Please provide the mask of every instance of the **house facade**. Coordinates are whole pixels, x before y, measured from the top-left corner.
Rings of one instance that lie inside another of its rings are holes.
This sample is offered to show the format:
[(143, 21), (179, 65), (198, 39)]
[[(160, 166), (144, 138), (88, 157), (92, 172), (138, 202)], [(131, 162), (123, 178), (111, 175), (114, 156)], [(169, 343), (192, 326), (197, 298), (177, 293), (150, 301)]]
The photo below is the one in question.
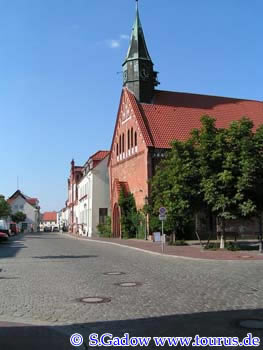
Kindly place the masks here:
[(121, 214), (118, 202), (121, 189), (133, 193), (136, 203), (137, 209), (142, 208), (147, 202), (150, 192), (149, 180), (154, 174), (156, 166), (170, 148), (171, 140), (186, 140), (190, 135), (191, 130), (201, 126), (200, 119), (202, 115), (209, 115), (216, 118), (216, 127), (226, 127), (232, 122), (246, 116), (252, 119), (256, 128), (263, 123), (263, 103), (259, 101), (243, 100), (239, 99), (177, 92), (157, 90), (157, 74), (153, 68), (153, 63), (148, 51), (137, 7), (135, 20), (131, 36), (129, 49), (123, 65), (123, 85), (110, 152), (109, 166), (110, 188), (110, 197), (112, 216), (112, 229), (114, 237), (121, 237), (120, 218)]
[(51, 212), (44, 212), (41, 217), (40, 228), (43, 229), (46, 227), (53, 229), (54, 226), (57, 226), (58, 222), (57, 221), (57, 212), (55, 211)]
[(69, 232), (75, 233), (77, 232), (78, 222), (77, 210), (78, 200), (78, 190), (77, 186), (82, 177), (82, 173), (83, 167), (81, 166), (76, 166), (74, 160), (71, 161), (71, 166), (70, 175), (68, 179), (68, 197), (67, 201), (68, 223), (68, 228)]
[(99, 151), (90, 157), (83, 167), (75, 167), (74, 163), (71, 163), (71, 174), (68, 182), (69, 194), (67, 205), (69, 216), (69, 228), (70, 232), (76, 233), (81, 235), (90, 237), (97, 234), (97, 224), (105, 222), (106, 218), (109, 214), (109, 210), (110, 206), (109, 201), (109, 180), (107, 164), (109, 155), (109, 151)]
[(12, 196), (8, 198), (7, 202), (8, 202), (11, 208), (12, 214), (14, 214), (17, 212), (22, 212), (26, 215), (26, 219), (24, 222), (20, 223), (21, 228), (26, 231), (32, 231), (37, 232), (40, 222), (40, 210), (39, 201), (37, 198), (33, 198), (29, 197), (24, 194), (19, 190), (17, 190)]

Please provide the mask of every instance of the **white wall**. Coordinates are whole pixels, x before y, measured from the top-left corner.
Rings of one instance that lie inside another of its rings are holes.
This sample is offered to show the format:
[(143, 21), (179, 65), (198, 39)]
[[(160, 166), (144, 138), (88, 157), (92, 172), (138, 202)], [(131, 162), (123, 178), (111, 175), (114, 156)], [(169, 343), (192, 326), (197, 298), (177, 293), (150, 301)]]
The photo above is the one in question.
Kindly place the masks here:
[(19, 211), (20, 211), (26, 214), (27, 217), (25, 221), (27, 223), (30, 225), (33, 224), (34, 231), (38, 230), (37, 229), (38, 223), (38, 210), (37, 210), (24, 199), (23, 197), (19, 196), (17, 198), (12, 201), (11, 206), (12, 214), (14, 214)]
[[(96, 167), (88, 172), (81, 180), (78, 185), (78, 203), (75, 207), (76, 212), (78, 219), (79, 229), (83, 228), (81, 234), (86, 235), (91, 238), (93, 234), (97, 235), (97, 226), (99, 223), (99, 208), (107, 208), (109, 213), (109, 183), (107, 163), (109, 158), (107, 157), (99, 163)], [(82, 197), (86, 196), (86, 198)]]
[(93, 186), (92, 209), (92, 233), (98, 234), (97, 230), (97, 226), (99, 223), (99, 208), (108, 208), (108, 216), (109, 214), (110, 201), (109, 196), (109, 180), (107, 162), (108, 164), (108, 157), (107, 157), (97, 165), (93, 171), (92, 169), (93, 177)]

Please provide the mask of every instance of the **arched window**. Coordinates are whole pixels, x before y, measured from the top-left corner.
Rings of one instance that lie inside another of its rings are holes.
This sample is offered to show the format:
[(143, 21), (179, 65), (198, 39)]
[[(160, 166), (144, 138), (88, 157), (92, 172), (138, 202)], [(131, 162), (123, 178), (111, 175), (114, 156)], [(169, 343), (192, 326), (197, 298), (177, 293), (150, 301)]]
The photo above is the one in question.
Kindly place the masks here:
[(130, 148), (130, 131), (129, 129), (127, 134), (129, 135), (127, 136), (128, 142), (128, 151)]
[(137, 132), (135, 132), (134, 135), (134, 144), (136, 148), (137, 145)]
[(119, 137), (119, 153), (120, 155), (122, 151), (121, 142), (121, 134)]
[(125, 152), (125, 137), (123, 132), (122, 137), (122, 152)]
[(131, 128), (131, 148), (133, 148), (133, 128)]

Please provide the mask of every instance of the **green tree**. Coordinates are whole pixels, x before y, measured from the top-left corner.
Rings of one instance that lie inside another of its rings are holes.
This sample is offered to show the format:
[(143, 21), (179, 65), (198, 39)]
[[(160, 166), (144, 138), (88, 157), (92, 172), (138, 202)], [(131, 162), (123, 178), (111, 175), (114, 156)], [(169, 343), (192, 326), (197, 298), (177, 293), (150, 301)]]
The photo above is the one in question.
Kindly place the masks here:
[(157, 216), (160, 207), (165, 207), (168, 212), (167, 219), (164, 227), (166, 232), (170, 232), (176, 235), (177, 239), (185, 239), (185, 229), (193, 219), (193, 214), (200, 205), (200, 193), (199, 188), (200, 178), (197, 160), (197, 153), (195, 147), (195, 139), (193, 138), (185, 142), (177, 141), (172, 142), (172, 148), (166, 159), (162, 161), (157, 169), (156, 173), (151, 182), (151, 196), (152, 210), (151, 214)]
[(27, 216), (22, 212), (19, 211), (15, 213), (16, 214), (11, 215), (12, 222), (13, 221), (17, 223), (23, 222), (25, 221)]
[(4, 196), (0, 195), (0, 219), (1, 217), (3, 218), (8, 217), (11, 213), (11, 209), (9, 205), (5, 199)]
[(262, 234), (262, 221), (261, 217), (263, 206), (263, 126), (253, 133), (253, 122), (245, 117), (238, 121), (232, 122), (228, 129), (221, 129), (216, 127), (214, 118), (204, 115), (201, 119), (201, 130), (193, 130), (189, 139), (184, 142), (176, 141), (172, 142), (172, 148), (165, 160), (161, 162), (151, 182), (152, 191), (150, 201), (147, 210), (154, 218), (158, 218), (158, 210), (162, 205), (168, 209), (168, 216), (165, 226), (166, 231), (175, 232), (178, 238), (184, 238), (185, 229), (192, 219), (195, 213), (201, 210), (210, 213), (216, 216), (221, 227), (221, 248), (224, 247), (226, 220), (243, 217), (249, 217), (257, 215), (260, 219), (260, 230)]
[(133, 194), (129, 192), (126, 196), (123, 190), (121, 190), (119, 200), (119, 205), (121, 209), (121, 222), (122, 236), (125, 238), (132, 238), (136, 236), (136, 231), (137, 231), (134, 217), (137, 215), (137, 211), (135, 201)]
[(255, 185), (252, 192), (252, 197), (254, 202), (256, 206), (256, 217), (258, 218), (259, 228), (260, 243), (259, 250), (262, 254), (263, 249), (262, 238), (263, 234), (262, 229), (262, 223), (263, 201), (263, 151), (262, 153), (263, 147), (263, 125), (261, 125), (256, 131), (254, 135), (254, 144), (255, 148), (254, 151), (254, 155), (256, 158), (254, 184)]
[(229, 129), (217, 129), (215, 125), (215, 119), (205, 116), (201, 118), (202, 127), (199, 133), (196, 133), (198, 141), (199, 162), (201, 179), (200, 186), (201, 192), (203, 193), (204, 201), (211, 210), (218, 218), (221, 228), (221, 243), (220, 247), (224, 249), (225, 230), (226, 220), (241, 217), (247, 217), (255, 214), (256, 206), (251, 195), (253, 191), (255, 175), (256, 159), (254, 152), (255, 149), (253, 139), (253, 123), (247, 118), (243, 118), (239, 121), (231, 123)]

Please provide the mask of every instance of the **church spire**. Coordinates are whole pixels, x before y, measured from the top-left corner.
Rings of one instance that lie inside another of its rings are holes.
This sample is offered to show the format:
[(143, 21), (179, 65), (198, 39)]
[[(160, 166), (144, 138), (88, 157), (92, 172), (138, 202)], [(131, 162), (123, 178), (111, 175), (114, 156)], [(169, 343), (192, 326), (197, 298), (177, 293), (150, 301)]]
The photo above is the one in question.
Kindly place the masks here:
[(143, 30), (140, 19), (138, 5), (138, 1), (136, 0), (136, 15), (135, 20), (132, 31), (129, 48), (127, 53), (126, 60), (139, 59), (150, 60), (148, 61), (152, 62), (151, 58), (149, 54), (144, 36)]
[(154, 87), (158, 85), (157, 76), (157, 72), (154, 72), (153, 67), (153, 63), (149, 54), (147, 47), (139, 14), (138, 1), (136, 0), (136, 15), (135, 20), (132, 31), (129, 48), (125, 60), (123, 64), (123, 86), (128, 88), (129, 90), (133, 92), (138, 101), (141, 102), (151, 103), (153, 97), (154, 91)]

